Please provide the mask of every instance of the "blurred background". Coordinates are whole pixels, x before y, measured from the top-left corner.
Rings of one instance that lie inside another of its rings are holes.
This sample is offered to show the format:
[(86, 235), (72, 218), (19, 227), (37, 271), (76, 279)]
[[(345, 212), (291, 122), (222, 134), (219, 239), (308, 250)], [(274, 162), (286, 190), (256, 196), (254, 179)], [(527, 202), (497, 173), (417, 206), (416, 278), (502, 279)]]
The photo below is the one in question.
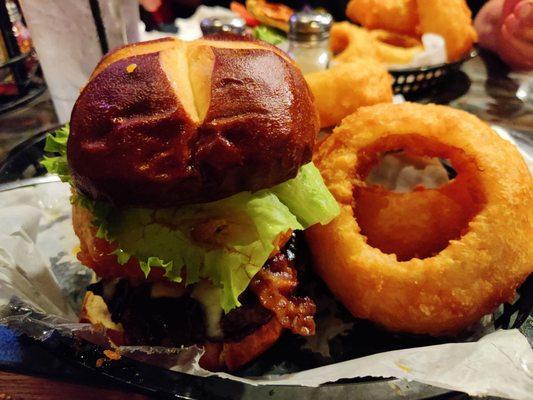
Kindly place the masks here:
[[(215, 0), (17, 0), (0, 0), (0, 114), (0, 163), (13, 148), (37, 132), (68, 121), (75, 99), (102, 55), (123, 44), (169, 36), (190, 40), (201, 37), (200, 21), (204, 19), (225, 16), (240, 17), (248, 23), (250, 5), (243, 1)], [(450, 102), (462, 95), (463, 104), (470, 94), (469, 107), (496, 118), (514, 119), (516, 112), (531, 95), (527, 85), (509, 79), (506, 67), (493, 60), (486, 67), (487, 52), (482, 52), (482, 60), (472, 60), (464, 65), (465, 76), (458, 76), (454, 84), (449, 82), (448, 91), (440, 92), (437, 102)], [(280, 0), (275, 5), (284, 4), (294, 11), (315, 9), (330, 13), (334, 21), (346, 20), (345, 10), (348, 0), (322, 0), (286, 1)], [(467, 0), (474, 18), (487, 0)], [(495, 104), (511, 112), (503, 115)], [(523, 126), (522, 116), (523, 112), (519, 112), (518, 126)], [(479, 80), (477, 89), (472, 91), (471, 83)], [(256, 0), (260, 7), (270, 3)]]
[[(229, 8), (231, 1), (218, 1), (214, 0), (210, 1), (186, 0), (140, 0), (141, 8), (141, 17), (148, 30), (157, 29), (167, 29), (166, 24), (172, 24), (176, 18), (184, 18), (188, 17), (194, 13), (198, 6), (202, 4), (210, 6), (221, 6)], [(346, 19), (345, 11), (348, 0), (311, 0), (309, 1), (279, 1), (282, 3), (296, 10), (300, 9), (306, 6), (325, 9), (331, 14), (336, 21), (341, 21)], [(487, 0), (469, 0), (468, 3), (472, 11), (476, 13)], [(239, 2), (244, 4), (244, 0)]]

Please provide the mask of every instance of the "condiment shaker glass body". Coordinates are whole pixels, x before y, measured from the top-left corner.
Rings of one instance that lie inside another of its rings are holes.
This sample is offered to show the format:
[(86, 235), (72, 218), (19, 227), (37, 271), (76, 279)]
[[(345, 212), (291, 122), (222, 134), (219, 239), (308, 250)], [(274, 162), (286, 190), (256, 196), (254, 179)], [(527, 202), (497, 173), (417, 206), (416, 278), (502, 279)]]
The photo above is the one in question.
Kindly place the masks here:
[(332, 21), (331, 15), (327, 13), (311, 12), (304, 11), (296, 13), (290, 18), (288, 40), (289, 38), (289, 46), (288, 53), (295, 61), (304, 74), (315, 71), (327, 69), (331, 56), (329, 48), (329, 38)]

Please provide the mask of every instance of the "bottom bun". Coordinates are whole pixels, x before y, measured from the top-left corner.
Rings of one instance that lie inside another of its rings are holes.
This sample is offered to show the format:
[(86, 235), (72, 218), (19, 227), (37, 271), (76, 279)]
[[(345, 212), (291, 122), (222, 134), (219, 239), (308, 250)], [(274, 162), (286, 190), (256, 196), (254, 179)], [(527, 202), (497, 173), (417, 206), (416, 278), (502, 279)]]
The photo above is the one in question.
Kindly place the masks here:
[[(271, 320), (240, 340), (232, 342), (212, 342), (198, 343), (199, 346), (203, 346), (205, 350), (199, 361), (200, 367), (213, 371), (227, 370), (232, 371), (238, 369), (268, 350), (280, 337), (284, 329), (276, 318), (271, 318)], [(87, 290), (80, 315), (80, 322), (86, 322), (103, 328), (106, 335), (113, 344), (118, 346), (126, 344), (123, 325), (113, 322), (110, 312), (103, 298)]]
[(284, 330), (276, 318), (272, 318), (269, 322), (264, 325), (238, 342), (207, 342), (203, 344), (205, 351), (199, 361), (200, 366), (205, 369), (213, 371), (224, 370), (226, 369), (230, 371), (236, 370), (254, 359), (270, 348), (279, 338)]

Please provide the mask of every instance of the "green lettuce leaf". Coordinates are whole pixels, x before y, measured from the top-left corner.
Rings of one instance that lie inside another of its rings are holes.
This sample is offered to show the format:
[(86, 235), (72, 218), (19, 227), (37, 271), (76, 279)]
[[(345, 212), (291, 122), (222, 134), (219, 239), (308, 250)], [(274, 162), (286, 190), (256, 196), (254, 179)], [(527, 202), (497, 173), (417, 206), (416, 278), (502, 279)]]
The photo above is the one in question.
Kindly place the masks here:
[[(319, 172), (313, 164), (303, 165), (296, 177), (272, 188), (253, 193), (243, 192), (215, 202), (189, 205), (177, 208), (150, 209), (135, 207), (116, 208), (107, 203), (90, 200), (78, 192), (73, 193), (71, 201), (91, 211), (93, 218), (92, 223), (97, 229), (97, 236), (118, 245), (114, 253), (120, 266), (126, 264), (132, 256), (138, 259), (141, 270), (147, 277), (152, 268), (162, 268), (169, 280), (190, 285), (205, 279), (222, 289), (221, 306), (225, 313), (240, 305), (238, 298), (275, 249), (276, 239), (289, 231), (303, 229), (317, 223), (327, 224), (340, 212), (337, 203), (326, 187)], [(47, 138), (46, 150), (60, 155), (44, 161), (50, 173), (63, 173), (62, 179), (70, 182), (70, 172), (66, 163), (68, 126)], [(64, 163), (63, 168), (58, 168), (59, 163)]]
[[(278, 236), (290, 230), (304, 229), (296, 217), (274, 194), (267, 190), (254, 193), (244, 192), (216, 202), (155, 210), (142, 208), (129, 208), (113, 209), (99, 208), (94, 205), (88, 208), (95, 214), (94, 222), (103, 221), (98, 230), (103, 232), (103, 237), (119, 245), (120, 250), (114, 252), (124, 260), (134, 255), (139, 260), (141, 269), (147, 276), (152, 268), (163, 268), (168, 279), (181, 283), (184, 275), (187, 285), (195, 283), (204, 278), (208, 279), (216, 286), (222, 288), (221, 306), (226, 312), (240, 305), (238, 297), (246, 288), (252, 278), (261, 268), (274, 250), (274, 244)], [(79, 204), (83, 205), (88, 201), (85, 199)]]
[(67, 160), (67, 142), (69, 134), (69, 126), (68, 124), (63, 127), (48, 135), (46, 139), (44, 150), (50, 153), (56, 153), (59, 155), (51, 157), (46, 156), (41, 160), (41, 164), (45, 167), (48, 172), (52, 174), (57, 174), (63, 182), (71, 182), (71, 178), (70, 171)]
[(339, 214), (340, 210), (337, 202), (325, 185), (319, 171), (312, 162), (301, 167), (297, 177), (282, 183), (270, 189), (279, 199), (282, 203), (286, 205), (297, 218), (304, 228), (304, 229), (317, 223), (326, 224), (328, 223)]
[(261, 25), (253, 28), (253, 33), (255, 38), (274, 45), (281, 43), (286, 40), (284, 35), (281, 31), (271, 27), (265, 25)]
[(240, 305), (238, 298), (275, 249), (275, 243), (278, 236), (290, 230), (304, 229), (316, 223), (327, 224), (338, 214), (339, 208), (335, 200), (326, 188), (316, 167), (311, 163), (302, 167), (297, 177), (267, 190), (262, 190), (254, 193), (244, 192), (215, 202), (183, 206), (179, 208), (150, 209), (142, 208), (113, 208), (106, 204), (89, 200), (77, 193), (79, 204), (89, 209), (94, 215), (93, 223), (98, 227), (98, 236), (116, 244), (120, 247), (115, 251), (119, 264), (125, 264), (132, 255), (137, 258), (146, 277), (152, 268), (162, 268), (170, 281), (181, 282), (184, 276), (186, 285), (197, 283), (201, 279), (208, 279), (216, 286), (222, 289), (221, 307), (227, 312)]

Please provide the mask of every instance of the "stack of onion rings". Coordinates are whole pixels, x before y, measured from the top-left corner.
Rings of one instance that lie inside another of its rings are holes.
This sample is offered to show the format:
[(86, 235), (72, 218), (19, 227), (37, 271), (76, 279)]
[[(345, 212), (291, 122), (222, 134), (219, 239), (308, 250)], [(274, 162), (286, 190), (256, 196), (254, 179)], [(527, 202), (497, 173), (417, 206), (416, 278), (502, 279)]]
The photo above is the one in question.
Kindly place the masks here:
[(472, 48), (473, 43), (477, 41), (477, 34), (472, 21), (471, 12), (464, 0), (417, 0), (418, 12), (420, 20), (420, 30), (424, 33), (437, 33), (445, 39), (448, 58), (449, 61), (455, 61), (460, 59)]
[[(419, 40), (421, 35), (425, 33), (435, 33), (445, 38), (448, 57), (449, 62), (460, 60), (470, 49), (477, 39), (477, 35), (472, 22), (471, 13), (465, 0), (351, 0), (347, 5), (346, 14), (349, 19), (360, 24), (365, 28), (371, 30), (380, 30), (388, 32), (392, 35), (398, 34), (410, 36), (413, 40)], [(405, 47), (391, 45), (381, 49), (381, 58), (385, 54), (387, 58), (396, 58), (395, 53), (401, 54)], [(407, 63), (400, 58), (389, 63)], [(410, 62), (412, 58), (407, 53), (402, 57)], [(386, 63), (390, 61), (381, 59)]]
[(332, 28), (331, 33), (330, 46), (331, 50), (335, 56), (333, 60), (337, 63), (353, 62), (363, 59), (372, 59), (387, 64), (403, 64), (411, 62), (416, 54), (423, 51), (423, 46), (419, 39), (406, 35), (380, 30), (368, 30), (345, 21), (340, 23), (335, 23)]
[[(533, 271), (533, 180), (527, 166), (514, 146), (504, 140), (477, 118), (465, 112), (442, 106), (404, 103), (399, 105), (381, 104), (362, 108), (347, 118), (319, 148), (314, 160), (321, 171), (327, 185), (341, 206), (341, 214), (327, 226), (315, 226), (306, 233), (314, 259), (316, 271), (354, 316), (371, 320), (391, 330), (432, 335), (454, 334), (472, 325), (503, 302), (512, 300), (516, 289)], [(402, 150), (410, 155), (436, 157), (450, 161), (458, 174), (450, 183), (437, 189), (418, 190), (403, 195), (365, 184), (365, 178), (384, 152)]]
[(346, 14), (349, 19), (356, 22), (369, 29), (383, 29), (388, 31), (412, 35), (417, 35), (418, 20), (417, 5), (416, 0), (350, 0), (346, 9)]

